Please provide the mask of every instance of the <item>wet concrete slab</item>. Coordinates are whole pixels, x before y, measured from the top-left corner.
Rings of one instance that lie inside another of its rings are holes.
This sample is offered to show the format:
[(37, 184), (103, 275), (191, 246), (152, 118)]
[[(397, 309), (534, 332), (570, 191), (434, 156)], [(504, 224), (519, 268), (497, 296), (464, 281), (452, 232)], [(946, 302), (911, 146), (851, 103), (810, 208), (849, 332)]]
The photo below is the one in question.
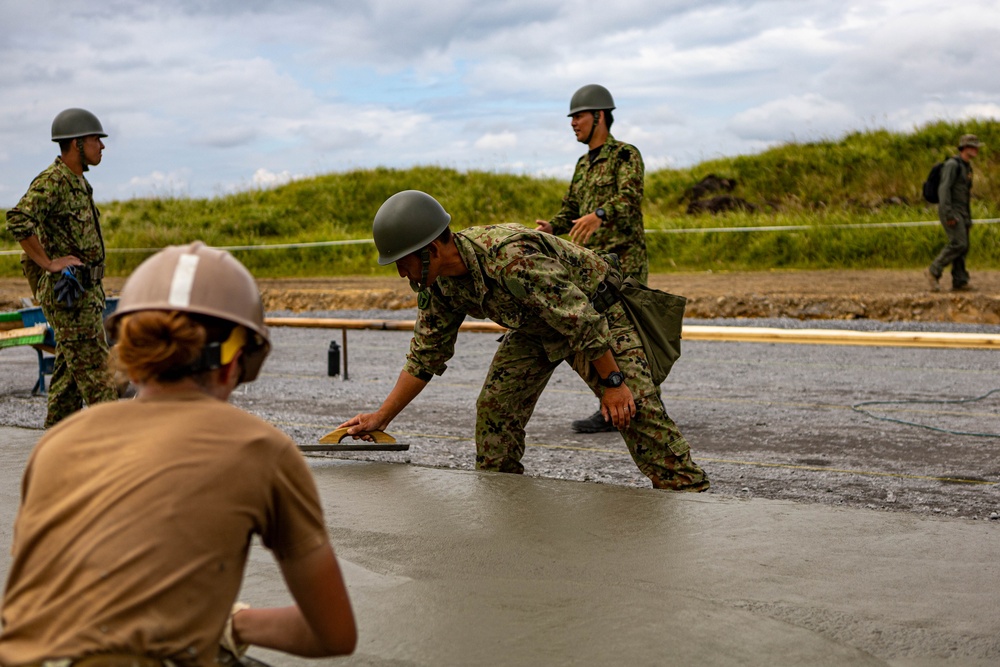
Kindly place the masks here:
[[(319, 664), (396, 666), (413, 665), (932, 665), (936, 664), (995, 665), (1000, 659), (1000, 526), (995, 522), (922, 518), (901, 514), (754, 499), (741, 500), (585, 483), (393, 464), (323, 460), (311, 459), (332, 537), (348, 583), (359, 622), (360, 640), (356, 655)], [(5, 575), (21, 470), (39, 431), (0, 428), (0, 567)], [(281, 604), (289, 598), (268, 552), (254, 547), (241, 598), (255, 605)], [(255, 649), (251, 654), (276, 666), (318, 663)]]

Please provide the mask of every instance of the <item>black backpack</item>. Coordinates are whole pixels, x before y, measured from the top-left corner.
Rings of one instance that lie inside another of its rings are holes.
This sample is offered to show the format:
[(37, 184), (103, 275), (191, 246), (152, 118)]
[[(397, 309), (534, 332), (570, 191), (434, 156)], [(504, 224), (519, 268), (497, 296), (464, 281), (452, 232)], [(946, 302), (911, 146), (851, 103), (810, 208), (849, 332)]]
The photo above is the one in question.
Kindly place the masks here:
[(922, 187), (922, 193), (924, 198), (928, 203), (939, 204), (939, 198), (938, 193), (942, 168), (947, 160), (952, 158), (947, 159), (934, 165), (931, 169)]

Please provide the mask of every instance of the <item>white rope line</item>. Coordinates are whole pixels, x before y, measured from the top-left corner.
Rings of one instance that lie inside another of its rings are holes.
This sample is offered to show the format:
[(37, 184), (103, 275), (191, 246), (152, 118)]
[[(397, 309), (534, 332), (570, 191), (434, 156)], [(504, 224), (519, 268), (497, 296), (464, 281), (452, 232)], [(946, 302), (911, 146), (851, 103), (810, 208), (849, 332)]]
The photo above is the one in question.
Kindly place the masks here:
[[(644, 233), (716, 233), (739, 232), (784, 231), (807, 231), (821, 229), (847, 229), (909, 227), (932, 226), (941, 225), (939, 220), (931, 221), (892, 222), (872, 223), (849, 223), (814, 225), (762, 226), (740, 227), (690, 228), (666, 229), (646, 229)], [(1000, 222), (1000, 218), (972, 220), (974, 224), (994, 224)]]
[[(248, 245), (213, 246), (213, 248), (227, 250), (265, 250), (333, 246), (367, 244), (373, 243), (373, 239), (354, 239), (349, 240), (291, 243)], [(106, 253), (154, 253), (163, 249), (161, 248), (107, 248)], [(0, 255), (11, 255), (20, 254), (22, 250), (10, 250), (6, 251), (0, 251)]]
[[(869, 223), (846, 223), (842, 224), (730, 227), (659, 229), (646, 229), (645, 234), (658, 233), (676, 234), (695, 233), (735, 233), (793, 231), (807, 231), (823, 229), (848, 229), (914, 227), (940, 225), (940, 221), (924, 221)], [(294, 243), (218, 246), (213, 247), (225, 250), (268, 250), (306, 248), (367, 244), (373, 243), (372, 239), (342, 240)], [(155, 253), (163, 248), (107, 248), (106, 253)], [(1000, 218), (976, 219), (973, 224), (993, 224), (1000, 223)], [(22, 250), (1, 250), (0, 255), (19, 255)]]

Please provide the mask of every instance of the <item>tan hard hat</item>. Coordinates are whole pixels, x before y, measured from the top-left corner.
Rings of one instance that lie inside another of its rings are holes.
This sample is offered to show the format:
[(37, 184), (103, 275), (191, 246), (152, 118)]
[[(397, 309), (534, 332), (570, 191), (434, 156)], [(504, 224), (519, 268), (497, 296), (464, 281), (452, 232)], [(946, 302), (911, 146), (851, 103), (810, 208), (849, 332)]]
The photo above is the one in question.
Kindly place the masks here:
[(168, 246), (147, 259), (129, 276), (121, 292), (116, 310), (108, 319), (106, 325), (113, 339), (119, 318), (130, 313), (147, 310), (177, 311), (209, 316), (247, 327), (256, 341), (244, 349), (244, 370), (242, 381), (248, 382), (255, 379), (270, 349), (269, 333), (264, 323), (264, 309), (256, 282), (248, 270), (228, 252), (206, 246), (203, 242), (197, 241), (185, 246)]

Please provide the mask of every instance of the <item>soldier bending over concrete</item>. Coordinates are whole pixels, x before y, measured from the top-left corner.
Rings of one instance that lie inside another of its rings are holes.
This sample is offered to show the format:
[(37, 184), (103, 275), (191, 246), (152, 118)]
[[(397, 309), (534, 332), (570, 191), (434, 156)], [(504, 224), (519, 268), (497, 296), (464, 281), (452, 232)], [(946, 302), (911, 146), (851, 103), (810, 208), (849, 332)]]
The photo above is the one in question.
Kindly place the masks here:
[(453, 352), (459, 327), (466, 315), (490, 319), (508, 328), (493, 359), (477, 403), (476, 467), (482, 470), (523, 473), (524, 429), (541, 393), (555, 368), (566, 359), (600, 399), (602, 411), (621, 433), (636, 464), (656, 488), (702, 492), (710, 486), (706, 473), (690, 459), (690, 446), (666, 412), (635, 328), (618, 302), (595, 307), (592, 301), (608, 274), (617, 270), (598, 254), (569, 241), (517, 225), (475, 227), (452, 233), (449, 227), (451, 217), (435, 199), (422, 192), (411, 190), (395, 194), (381, 206), (374, 219), (373, 234), (381, 265), (394, 262), (401, 277), (407, 277), (418, 292), (419, 311), (407, 360), (394, 387), (377, 412), (359, 414), (343, 424), (353, 436), (369, 439), (364, 433), (383, 429), (421, 392), (434, 375), (442, 375)]

